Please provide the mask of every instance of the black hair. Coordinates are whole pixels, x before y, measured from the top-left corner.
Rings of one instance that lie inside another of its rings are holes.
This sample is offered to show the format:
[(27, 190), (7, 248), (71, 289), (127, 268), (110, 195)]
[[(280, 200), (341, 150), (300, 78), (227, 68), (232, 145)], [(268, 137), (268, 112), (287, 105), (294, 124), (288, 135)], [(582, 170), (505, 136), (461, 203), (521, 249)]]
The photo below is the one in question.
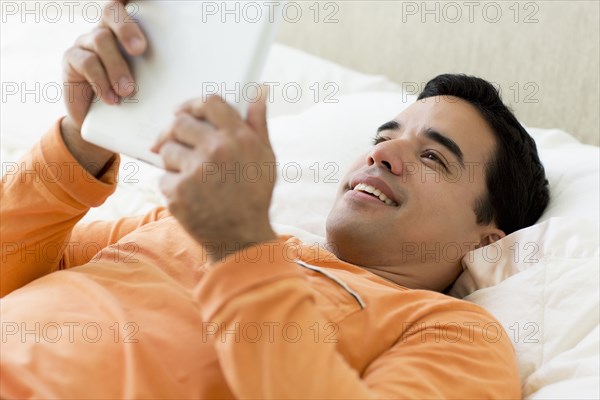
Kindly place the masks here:
[(478, 224), (484, 225), (494, 222), (498, 228), (508, 234), (534, 224), (542, 214), (549, 202), (549, 190), (544, 168), (540, 161), (535, 142), (516, 118), (511, 110), (503, 103), (499, 91), (489, 82), (483, 79), (462, 74), (442, 74), (430, 80), (420, 94), (418, 100), (436, 96), (452, 96), (465, 100), (475, 107), (494, 133), (496, 145), (495, 152), (485, 170), (487, 192), (477, 200), (474, 209)]

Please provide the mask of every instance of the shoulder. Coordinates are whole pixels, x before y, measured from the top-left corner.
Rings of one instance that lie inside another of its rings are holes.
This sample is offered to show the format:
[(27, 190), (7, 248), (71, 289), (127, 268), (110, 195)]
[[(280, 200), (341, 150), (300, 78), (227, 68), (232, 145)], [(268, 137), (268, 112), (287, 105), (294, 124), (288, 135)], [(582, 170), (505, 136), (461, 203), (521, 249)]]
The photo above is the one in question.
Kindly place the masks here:
[(430, 321), (433, 322), (461, 322), (471, 326), (478, 324), (488, 324), (497, 325), (501, 330), (501, 326), (494, 316), (482, 307), (476, 304), (440, 293), (426, 290), (407, 290), (403, 296), (408, 304), (407, 308), (411, 310), (412, 317), (411, 320), (418, 322)]

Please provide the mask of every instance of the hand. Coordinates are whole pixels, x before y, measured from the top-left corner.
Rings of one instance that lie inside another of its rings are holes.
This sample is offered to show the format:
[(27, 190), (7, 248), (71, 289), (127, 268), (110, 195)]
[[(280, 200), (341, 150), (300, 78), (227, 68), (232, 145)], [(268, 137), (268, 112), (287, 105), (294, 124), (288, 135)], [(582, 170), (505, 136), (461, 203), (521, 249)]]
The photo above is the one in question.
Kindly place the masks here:
[(114, 154), (109, 151), (84, 141), (81, 137), (80, 130), (95, 95), (106, 104), (117, 104), (121, 97), (134, 95), (135, 84), (129, 67), (118, 46), (120, 44), (130, 56), (142, 55), (146, 48), (146, 39), (137, 23), (128, 17), (125, 7), (127, 0), (119, 0), (107, 4), (104, 8), (101, 23), (92, 32), (81, 36), (76, 40), (75, 45), (66, 51), (63, 61), (64, 89), (67, 114), (61, 125), (63, 137), (67, 146), (78, 161), (96, 175), (90, 168), (100, 170)]
[(226, 255), (253, 244), (277, 238), (270, 225), (268, 214), (275, 180), (275, 158), (269, 141), (266, 117), (266, 87), (262, 87), (260, 99), (250, 105), (246, 121), (219, 96), (211, 96), (205, 101), (198, 99), (187, 102), (181, 106), (172, 125), (159, 139), (152, 150), (161, 154), (167, 171), (161, 181), (161, 189), (167, 200), (169, 210), (190, 235), (204, 246), (211, 261), (217, 261)]

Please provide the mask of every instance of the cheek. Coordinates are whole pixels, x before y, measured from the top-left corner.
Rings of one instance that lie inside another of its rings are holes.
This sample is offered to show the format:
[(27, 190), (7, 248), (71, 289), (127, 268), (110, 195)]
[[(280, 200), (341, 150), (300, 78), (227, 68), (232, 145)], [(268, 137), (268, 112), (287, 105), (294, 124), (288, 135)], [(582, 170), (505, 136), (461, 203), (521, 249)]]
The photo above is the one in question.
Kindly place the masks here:
[(348, 183), (352, 175), (364, 165), (364, 160), (366, 157), (366, 153), (360, 157), (352, 163), (341, 180), (338, 189), (336, 199), (338, 199), (345, 191), (348, 185)]
[(461, 181), (453, 182), (446, 180), (441, 176), (437, 179), (433, 175), (424, 179), (415, 186), (414, 196), (413, 200), (415, 207), (414, 211), (422, 220), (425, 226), (431, 230), (437, 231), (441, 234), (447, 233), (456, 234), (457, 229), (462, 229), (476, 222), (472, 206), (474, 202), (472, 188)]

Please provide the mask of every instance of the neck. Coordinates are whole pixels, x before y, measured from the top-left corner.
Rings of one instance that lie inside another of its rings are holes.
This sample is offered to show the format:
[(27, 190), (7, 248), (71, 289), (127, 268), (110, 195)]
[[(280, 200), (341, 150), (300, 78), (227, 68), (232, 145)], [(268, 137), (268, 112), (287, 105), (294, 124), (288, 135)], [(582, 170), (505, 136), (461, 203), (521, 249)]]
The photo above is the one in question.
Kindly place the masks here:
[(342, 261), (355, 265), (397, 285), (411, 289), (418, 289), (442, 292), (462, 273), (462, 266), (459, 264), (455, 265), (441, 265), (434, 263), (424, 263), (419, 260), (406, 261), (396, 265), (383, 265), (382, 260), (377, 260), (363, 256), (355, 257), (351, 254), (343, 254), (340, 249), (328, 242), (323, 246), (329, 251)]

